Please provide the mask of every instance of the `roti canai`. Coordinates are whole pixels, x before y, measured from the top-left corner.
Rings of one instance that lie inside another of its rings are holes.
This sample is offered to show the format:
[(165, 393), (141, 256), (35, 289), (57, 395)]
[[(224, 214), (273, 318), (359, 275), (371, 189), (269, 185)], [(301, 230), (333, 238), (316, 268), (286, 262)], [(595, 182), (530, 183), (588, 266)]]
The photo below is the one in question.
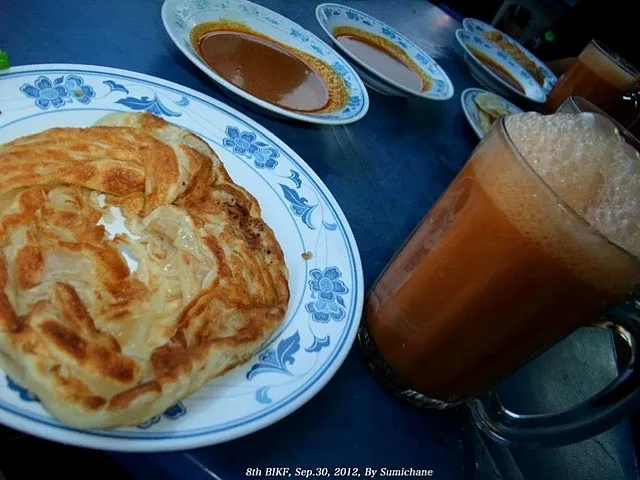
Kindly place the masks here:
[[(136, 424), (158, 414), (224, 372), (249, 359), (283, 321), (289, 299), (288, 274), (280, 244), (262, 218), (258, 202), (244, 189), (233, 182), (215, 153), (204, 140), (151, 114), (119, 113), (107, 115), (91, 128), (56, 128), (0, 145), (0, 367), (14, 380), (38, 396), (48, 411), (68, 425), (80, 428), (102, 428)], [(128, 232), (110, 238), (105, 226), (121, 210)]]

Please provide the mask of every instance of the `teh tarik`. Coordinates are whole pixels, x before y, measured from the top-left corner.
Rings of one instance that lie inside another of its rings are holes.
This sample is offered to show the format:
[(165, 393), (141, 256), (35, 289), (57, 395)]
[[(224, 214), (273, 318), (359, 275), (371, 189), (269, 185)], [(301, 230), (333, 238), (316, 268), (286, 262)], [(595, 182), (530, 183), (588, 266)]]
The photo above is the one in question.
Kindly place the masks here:
[(605, 117), (589, 114), (542, 116), (532, 113), (502, 118), (473, 154), (467, 164), (374, 285), (366, 306), (366, 320), (369, 333), (385, 361), (411, 388), (430, 398), (453, 401), (480, 393), (545, 348), (588, 321), (609, 302), (631, 292), (640, 279), (640, 208), (633, 199), (640, 198), (640, 163), (637, 152), (628, 146)]
[(553, 112), (571, 95), (578, 95), (589, 100), (605, 111), (610, 112), (618, 99), (633, 83), (638, 76), (638, 72), (623, 59), (597, 42), (591, 41), (567, 71), (561, 77), (550, 93), (544, 107), (547, 112)]

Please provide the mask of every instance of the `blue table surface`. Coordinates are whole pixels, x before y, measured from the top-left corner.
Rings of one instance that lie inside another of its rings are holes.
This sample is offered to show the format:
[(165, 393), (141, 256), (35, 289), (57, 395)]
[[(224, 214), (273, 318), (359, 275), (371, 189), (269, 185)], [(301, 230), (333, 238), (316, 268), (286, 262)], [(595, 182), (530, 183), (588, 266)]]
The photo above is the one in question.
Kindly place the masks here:
[[(0, 0), (0, 47), (8, 53), (14, 65), (46, 63), (78, 63), (118, 67), (161, 77), (200, 91), (228, 103), (268, 128), (302, 156), (334, 194), (350, 223), (361, 253), (365, 282), (369, 287), (386, 263), (460, 169), (477, 142), (461, 111), (458, 93), (476, 83), (454, 51), (454, 33), (460, 22), (424, 0), (342, 0), (395, 26), (434, 56), (452, 79), (457, 94), (448, 102), (409, 100), (384, 96), (370, 90), (371, 107), (366, 117), (350, 126), (318, 127), (277, 120), (245, 108), (228, 99), (209, 78), (188, 61), (171, 42), (160, 19), (161, 0), (69, 0), (62, 2), (42, 0)], [(361, 363), (357, 344), (337, 374), (317, 396), (290, 416), (272, 426), (241, 439), (188, 452), (160, 454), (114, 454), (115, 458), (141, 478), (167, 479), (244, 478), (247, 467), (269, 467), (406, 467), (434, 469), (434, 478), (523, 479), (626, 479), (637, 478), (633, 442), (627, 421), (593, 440), (567, 447), (536, 451), (504, 448), (482, 438), (470, 424), (465, 411), (437, 412), (416, 411), (383, 391)], [(584, 395), (616, 373), (609, 337), (583, 332), (568, 338), (504, 383), (505, 399), (530, 411), (563, 405), (563, 401)], [(262, 4), (286, 16), (323, 38), (314, 15), (316, 0), (260, 0)]]

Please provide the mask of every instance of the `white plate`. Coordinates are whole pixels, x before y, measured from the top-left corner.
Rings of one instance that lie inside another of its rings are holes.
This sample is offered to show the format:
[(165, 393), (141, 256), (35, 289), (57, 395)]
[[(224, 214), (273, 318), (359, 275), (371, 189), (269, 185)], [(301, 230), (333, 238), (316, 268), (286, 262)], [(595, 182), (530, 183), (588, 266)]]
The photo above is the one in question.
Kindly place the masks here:
[[(280, 117), (290, 118), (311, 123), (331, 125), (346, 124), (357, 121), (365, 115), (369, 106), (369, 98), (364, 84), (350, 65), (329, 46), (313, 34), (292, 21), (270, 10), (246, 0), (165, 0), (162, 9), (162, 19), (164, 26), (175, 45), (199, 68), (218, 84), (237, 101), (257, 106), (262, 110)], [(303, 51), (324, 61), (333, 67), (343, 78), (349, 91), (349, 99), (346, 105), (341, 111), (330, 113), (312, 113), (294, 112), (274, 105), (250, 94), (232, 84), (219, 75), (201, 59), (191, 45), (189, 38), (190, 31), (197, 24), (216, 21), (221, 19), (227, 19), (243, 23), (254, 30), (285, 44)]]
[(499, 96), (485, 90), (477, 88), (467, 88), (461, 93), (460, 100), (463, 111), (470, 125), (478, 137), (482, 139), (485, 134), (481, 127), (479, 117), (479, 109), (474, 99), (481, 93), (489, 93), (497, 97), (505, 108), (511, 113), (521, 113), (524, 111), (512, 103)]
[[(159, 451), (191, 448), (222, 442), (254, 432), (286, 416), (305, 403), (323, 387), (342, 363), (354, 340), (361, 315), (363, 299), (363, 276), (358, 250), (349, 225), (331, 193), (306, 163), (279, 139), (253, 121), (224, 104), (191, 89), (147, 75), (104, 67), (53, 64), (11, 68), (0, 76), (0, 143), (56, 126), (88, 126), (107, 113), (115, 111), (147, 111), (194, 132), (209, 142), (224, 163), (234, 181), (248, 189), (259, 200), (265, 220), (273, 229), (283, 248), (290, 275), (291, 300), (284, 324), (267, 344), (247, 363), (214, 380), (163, 414), (138, 427), (85, 431), (68, 428), (51, 417), (31, 395), (13, 384), (0, 371), (0, 423), (51, 440), (94, 448), (127, 451)], [(300, 255), (308, 250), (314, 254), (310, 260), (304, 261)]]
[[(458, 42), (462, 50), (462, 54), (471, 71), (472, 76), (487, 88), (504, 97), (515, 99), (526, 99), (538, 103), (543, 103), (546, 99), (546, 95), (535, 79), (519, 64), (510, 56), (493, 43), (487, 40), (480, 35), (463, 29), (458, 29), (455, 33)], [(523, 93), (502, 79), (486, 66), (471, 52), (470, 48), (476, 49), (500, 65), (508, 72), (521, 84), (525, 91)]]
[[(435, 100), (448, 100), (454, 95), (454, 88), (449, 78), (441, 67), (423, 50), (396, 30), (384, 23), (358, 10), (345, 6), (333, 3), (324, 3), (317, 6), (316, 11), (316, 17), (320, 25), (336, 47), (351, 60), (356, 70), (367, 85), (383, 94), (395, 96), (415, 96)], [(408, 55), (423, 71), (427, 76), (434, 80), (430, 89), (424, 92), (418, 92), (408, 88), (396, 82), (377, 71), (361, 60), (337, 41), (333, 34), (333, 30), (339, 26), (355, 27), (385, 38), (404, 50)]]
[(556, 76), (545, 64), (513, 38), (491, 26), (479, 20), (471, 18), (466, 18), (462, 21), (464, 29), (481, 35), (485, 32), (499, 32), (503, 34), (504, 39), (510, 42), (522, 50), (522, 51), (530, 60), (534, 62), (541, 71), (545, 79), (542, 88), (545, 94), (547, 96), (558, 80)]

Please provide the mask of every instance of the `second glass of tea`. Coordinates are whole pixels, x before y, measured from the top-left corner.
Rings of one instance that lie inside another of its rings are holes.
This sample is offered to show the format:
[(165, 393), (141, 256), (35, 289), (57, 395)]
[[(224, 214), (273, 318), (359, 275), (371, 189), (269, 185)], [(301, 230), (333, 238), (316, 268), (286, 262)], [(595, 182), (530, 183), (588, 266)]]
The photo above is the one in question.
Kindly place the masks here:
[(636, 69), (620, 56), (603, 44), (595, 40), (591, 40), (571, 66), (561, 77), (549, 94), (544, 107), (545, 112), (554, 112), (565, 100), (569, 95), (579, 95), (589, 100), (605, 111), (609, 113), (619, 97), (631, 87), (639, 74)]
[[(471, 405), (477, 424), (493, 438), (503, 442), (554, 445), (575, 442), (611, 427), (630, 411), (633, 396), (639, 397), (640, 375), (631, 364), (607, 393), (567, 412), (529, 417), (506, 411), (491, 390), (496, 383), (518, 367), (577, 328), (589, 324), (606, 313), (608, 319), (598, 325), (612, 326), (626, 338), (640, 341), (639, 315), (627, 300), (640, 280), (640, 206), (634, 199), (640, 196), (640, 161), (637, 151), (629, 145), (609, 119), (599, 114), (561, 114), (546, 116), (530, 113), (500, 118), (475, 151), (465, 166), (374, 284), (365, 306), (365, 316), (359, 334), (364, 358), (381, 381), (393, 392), (419, 407), (446, 408), (466, 403)], [(617, 309), (604, 310), (615, 303)]]

